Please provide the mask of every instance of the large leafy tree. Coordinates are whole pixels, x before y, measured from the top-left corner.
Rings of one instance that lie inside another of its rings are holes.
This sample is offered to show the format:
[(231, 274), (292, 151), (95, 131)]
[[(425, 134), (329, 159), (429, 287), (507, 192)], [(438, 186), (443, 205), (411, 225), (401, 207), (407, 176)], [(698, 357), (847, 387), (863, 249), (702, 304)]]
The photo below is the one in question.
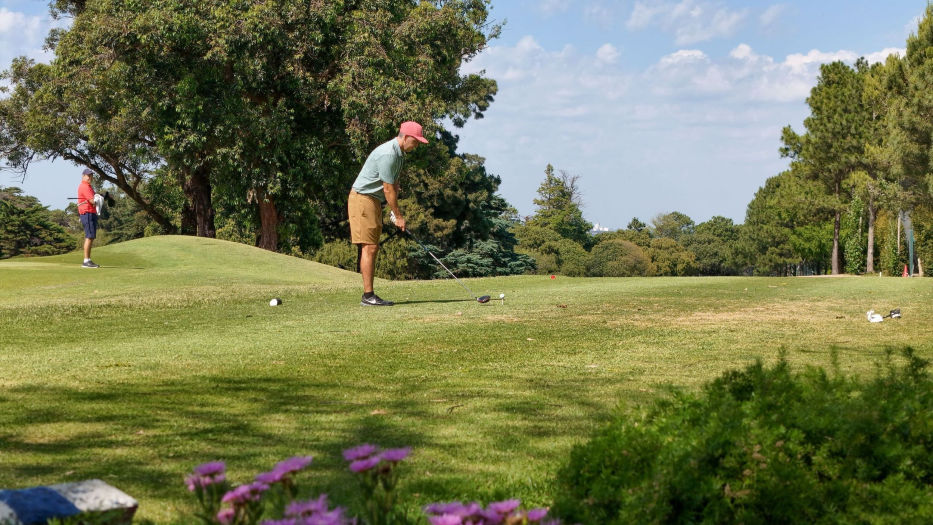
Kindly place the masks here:
[(722, 216), (714, 216), (709, 220), (696, 226), (694, 234), (685, 240), (686, 247), (695, 254), (697, 271), (701, 275), (734, 275), (740, 273), (741, 265), (738, 260), (736, 251), (739, 238), (740, 226), (734, 224), (733, 220)]
[(693, 220), (688, 215), (675, 211), (667, 214), (660, 214), (652, 220), (652, 232), (655, 237), (663, 237), (672, 239), (678, 242), (685, 241), (694, 234), (696, 226)]
[[(64, 157), (64, 152), (103, 144), (125, 148), (125, 155), (97, 155), (139, 167), (134, 180), (144, 180), (158, 166), (176, 182), (186, 197), (180, 220), (180, 231), (213, 237), (216, 207), (226, 215), (256, 222), (260, 245), (274, 250), (281, 230), (320, 228), (326, 237), (343, 228), (345, 193), (363, 158), (375, 144), (393, 136), (400, 121), (410, 119), (425, 122), (429, 131), (439, 131), (435, 123), (447, 118), (457, 126), (485, 111), (495, 92), (495, 82), (478, 74), (460, 75), (460, 65), (478, 53), (499, 29), (487, 24), (487, 0), (452, 0), (430, 3), (411, 0), (226, 2), (221, 0), (154, 0), (146, 3), (115, 0), (59, 1), (53, 7), (75, 18), (71, 28), (53, 38), (56, 54), (45, 81), (30, 92), (17, 82), (13, 83), (24, 99), (16, 116), (26, 131), (3, 142), (29, 156)], [(74, 101), (65, 105), (39, 104), (44, 99)], [(322, 236), (297, 231), (298, 239), (318, 239)], [(80, 164), (92, 164), (95, 158), (68, 158)], [(63, 136), (61, 123), (73, 124)], [(111, 162), (100, 171), (116, 171)]]
[(13, 187), (5, 188), (0, 186), (0, 259), (21, 255), (50, 255), (68, 252), (76, 247), (77, 241), (60, 225), (56, 223), (49, 210), (41, 204), (35, 197), (24, 195), (20, 188)]
[(862, 94), (862, 80), (856, 71), (841, 61), (822, 65), (818, 81), (807, 100), (812, 114), (803, 121), (807, 132), (802, 136), (798, 136), (788, 127), (784, 129), (784, 154), (792, 152), (796, 162), (810, 177), (822, 183), (834, 212), (831, 264), (833, 275), (841, 272), (841, 254), (839, 242), (841, 215), (845, 205), (844, 181), (864, 163), (864, 152), (868, 130), (868, 121)]
[(754, 273), (766, 275), (784, 275), (796, 273), (798, 267), (810, 268), (820, 272), (823, 259), (829, 257), (830, 251), (823, 252), (822, 247), (831, 244), (831, 235), (827, 234), (824, 240), (818, 226), (826, 222), (831, 216), (833, 210), (826, 202), (823, 185), (809, 177), (798, 167), (769, 178), (757, 192), (747, 207), (745, 220), (736, 246), (738, 259), (746, 266), (754, 269)]
[(592, 243), (589, 233), (593, 225), (583, 218), (581, 207), (582, 205), (581, 193), (578, 183), (580, 178), (562, 170), (555, 172), (554, 166), (547, 164), (545, 171), (545, 178), (537, 190), (538, 196), (533, 202), (538, 208), (535, 214), (526, 222), (530, 225), (547, 228), (557, 232), (560, 236), (576, 242), (585, 247)]
[(902, 191), (901, 204), (906, 210), (923, 201), (933, 201), (933, 4), (929, 4), (916, 32), (908, 37), (906, 57), (895, 64), (896, 69), (890, 72), (889, 87), (897, 95), (890, 108), (891, 132), (889, 147), (895, 159), (894, 172)]

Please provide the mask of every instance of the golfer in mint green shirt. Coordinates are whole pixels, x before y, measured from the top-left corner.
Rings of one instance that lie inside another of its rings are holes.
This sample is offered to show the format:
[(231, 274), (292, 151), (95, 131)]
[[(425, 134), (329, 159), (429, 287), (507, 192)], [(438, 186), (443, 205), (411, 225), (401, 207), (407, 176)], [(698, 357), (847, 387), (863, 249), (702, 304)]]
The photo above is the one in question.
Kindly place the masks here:
[(382, 300), (373, 292), (373, 283), (375, 264), (382, 228), (383, 205), (388, 204), (394, 215), (394, 224), (404, 232), (406, 225), (404, 216), (398, 206), (399, 176), (404, 163), (404, 154), (414, 150), (419, 144), (428, 142), (422, 133), (422, 126), (415, 122), (409, 121), (401, 124), (398, 136), (376, 148), (370, 153), (352, 187), (348, 200), (348, 212), (351, 234), (351, 242), (360, 246), (359, 268), (363, 281), (363, 295), (360, 304), (368, 306), (392, 306), (394, 302)]

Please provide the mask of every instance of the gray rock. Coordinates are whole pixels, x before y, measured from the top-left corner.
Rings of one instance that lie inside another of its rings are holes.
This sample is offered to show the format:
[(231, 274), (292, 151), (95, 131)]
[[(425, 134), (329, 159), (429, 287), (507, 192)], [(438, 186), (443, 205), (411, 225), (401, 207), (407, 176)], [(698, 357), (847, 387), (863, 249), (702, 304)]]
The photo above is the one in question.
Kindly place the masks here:
[(0, 525), (42, 525), (52, 518), (64, 518), (81, 515), (98, 515), (105, 514), (110, 518), (105, 523), (112, 524), (130, 524), (138, 506), (138, 502), (130, 496), (98, 479), (77, 482), (15, 490), (0, 490)]

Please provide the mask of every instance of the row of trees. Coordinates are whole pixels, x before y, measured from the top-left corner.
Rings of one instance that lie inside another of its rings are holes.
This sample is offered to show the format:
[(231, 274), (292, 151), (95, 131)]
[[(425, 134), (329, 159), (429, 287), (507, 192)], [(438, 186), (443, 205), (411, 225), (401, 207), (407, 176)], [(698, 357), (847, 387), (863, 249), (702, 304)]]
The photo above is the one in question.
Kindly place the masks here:
[[(933, 204), (933, 5), (928, 5), (925, 16), (920, 22), (917, 31), (908, 38), (906, 56), (890, 55), (884, 63), (869, 64), (862, 58), (851, 67), (839, 61), (822, 66), (818, 82), (807, 101), (812, 114), (804, 121), (805, 132), (799, 134), (789, 127), (783, 130), (781, 154), (791, 160), (790, 170), (778, 176), (779, 180), (762, 189), (750, 206), (746, 225), (764, 230), (789, 230), (788, 239), (812, 237), (808, 232), (830, 218), (832, 226), (830, 266), (833, 275), (848, 270), (875, 272), (877, 258), (876, 227), (880, 214), (888, 229), (902, 217), (929, 218)], [(771, 266), (799, 261), (813, 262), (813, 243), (788, 241), (783, 253), (773, 252)], [(864, 241), (850, 231), (848, 241), (843, 231), (846, 213), (858, 223), (857, 231), (866, 233)], [(778, 202), (766, 204), (774, 192), (782, 192), (794, 201), (793, 208)], [(925, 221), (913, 221), (922, 235)], [(913, 267), (915, 257), (908, 255), (908, 264)], [(779, 232), (771, 232), (770, 237), (782, 238)]]
[[(487, 21), (487, 0), (453, 0), (428, 4), (405, 0), (315, 3), (281, 0), (272, 3), (168, 0), (144, 3), (57, 0), (52, 13), (75, 18), (70, 29), (51, 32), (48, 40), (56, 55), (50, 65), (17, 59), (5, 76), (12, 88), (0, 104), (0, 150), (9, 168), (25, 174), (34, 159), (62, 158), (90, 167), (116, 188), (119, 203), (110, 222), (114, 241), (162, 232), (215, 236), (316, 259), (349, 269), (356, 268), (356, 251), (346, 240), (345, 194), (369, 148), (393, 135), (398, 121), (414, 117), (427, 123), (437, 139), (408, 158), (402, 203), (411, 228), (461, 274), (479, 276), (536, 271), (572, 275), (701, 275), (890, 272), (933, 255), (933, 5), (908, 40), (905, 57), (890, 56), (884, 64), (826, 64), (807, 102), (811, 109), (803, 134), (784, 128), (780, 153), (791, 160), (790, 169), (768, 180), (751, 201), (742, 226), (720, 216), (698, 225), (679, 211), (657, 216), (648, 225), (635, 218), (625, 230), (592, 236), (581, 209), (579, 178), (547, 166), (534, 215), (523, 220), (498, 193), (499, 178), (486, 172), (483, 158), (457, 152), (457, 137), (436, 123), (480, 118), (496, 92), (495, 82), (481, 75), (459, 75), (460, 65), (477, 54), (500, 29)], [(388, 227), (377, 273), (388, 278), (430, 277), (439, 270), (418, 246)], [(914, 252), (903, 223), (913, 223)]]

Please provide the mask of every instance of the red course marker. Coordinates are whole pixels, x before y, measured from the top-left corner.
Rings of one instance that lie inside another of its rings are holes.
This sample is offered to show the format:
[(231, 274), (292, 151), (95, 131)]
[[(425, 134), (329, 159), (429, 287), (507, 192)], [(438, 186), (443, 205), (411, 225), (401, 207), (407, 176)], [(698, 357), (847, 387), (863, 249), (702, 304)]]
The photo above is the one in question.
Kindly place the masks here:
[(551, 275), (550, 277), (551, 279), (555, 279), (556, 277), (555, 275)]

